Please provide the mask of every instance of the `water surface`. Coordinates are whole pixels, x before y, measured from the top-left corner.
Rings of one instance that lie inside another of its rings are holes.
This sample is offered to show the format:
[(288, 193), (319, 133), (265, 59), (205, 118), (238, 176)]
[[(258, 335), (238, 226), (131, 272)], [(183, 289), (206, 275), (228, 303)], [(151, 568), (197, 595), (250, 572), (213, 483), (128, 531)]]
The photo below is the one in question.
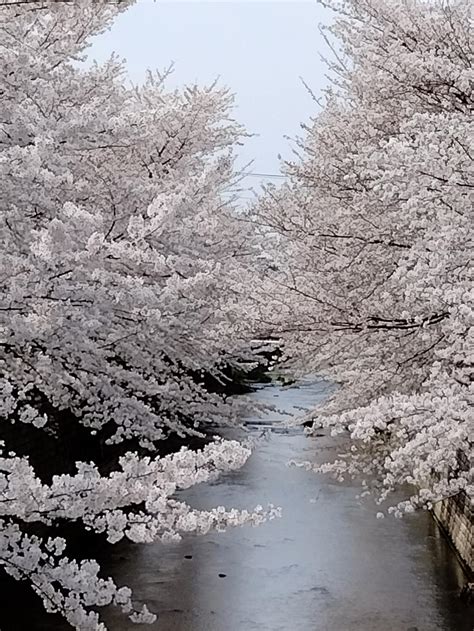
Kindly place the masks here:
[[(356, 500), (358, 489), (350, 484), (340, 485), (323, 476), (284, 465), (290, 459), (314, 460), (329, 445), (332, 452), (334, 439), (304, 437), (299, 429), (284, 430), (277, 425), (288, 417), (272, 412), (250, 424), (256, 432), (273, 428), (270, 438), (261, 443), (244, 468), (222, 477), (214, 484), (195, 487), (182, 495), (194, 506), (205, 509), (218, 505), (249, 507), (270, 502), (283, 507), (283, 517), (257, 528), (245, 527), (199, 537), (190, 537), (178, 544), (169, 546), (156, 545), (117, 549), (109, 563), (110, 571), (135, 589), (136, 596), (161, 615), (152, 631), (415, 631), (473, 631), (473, 611), (459, 602), (458, 593), (465, 579), (458, 560), (431, 517), (424, 512), (405, 519), (375, 520), (376, 506)], [(262, 387), (253, 396), (294, 414), (325, 394), (324, 383), (309, 383), (296, 388)], [(113, 631), (123, 631), (130, 628), (120, 615), (109, 618)]]

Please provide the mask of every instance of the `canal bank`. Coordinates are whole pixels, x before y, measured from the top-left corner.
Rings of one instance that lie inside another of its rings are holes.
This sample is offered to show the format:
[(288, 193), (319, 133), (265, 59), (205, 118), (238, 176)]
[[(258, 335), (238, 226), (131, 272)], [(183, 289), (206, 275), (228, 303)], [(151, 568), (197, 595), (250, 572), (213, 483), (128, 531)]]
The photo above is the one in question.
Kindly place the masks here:
[[(433, 510), (433, 515), (452, 544), (465, 567), (469, 582), (464, 591), (465, 596), (474, 600), (474, 505), (473, 498), (463, 491), (456, 495), (445, 499), (434, 505)], [(467, 455), (461, 452), (458, 455), (458, 468), (468, 472), (471, 468)]]

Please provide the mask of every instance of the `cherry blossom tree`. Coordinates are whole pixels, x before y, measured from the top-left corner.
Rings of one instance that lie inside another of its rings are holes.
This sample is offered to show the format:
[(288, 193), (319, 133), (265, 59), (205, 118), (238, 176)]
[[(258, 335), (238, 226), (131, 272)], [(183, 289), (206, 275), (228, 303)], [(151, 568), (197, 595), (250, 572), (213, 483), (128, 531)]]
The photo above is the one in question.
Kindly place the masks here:
[[(97, 562), (69, 559), (64, 538), (39, 536), (34, 527), (72, 521), (105, 535), (112, 544), (125, 536), (136, 542), (176, 539), (180, 534), (261, 521), (267, 514), (259, 507), (252, 512), (231, 510), (196, 511), (177, 499), (174, 492), (241, 466), (250, 454), (249, 448), (234, 441), (214, 441), (198, 451), (183, 450), (163, 458), (156, 457), (157, 441), (172, 434), (195, 434), (207, 425), (234, 422), (242, 412), (243, 403), (206, 389), (204, 375), (221, 382), (229, 368), (255, 365), (250, 341), (255, 332), (246, 314), (244, 287), (254, 272), (254, 237), (244, 223), (237, 221), (231, 191), (237, 184), (233, 153), (245, 132), (231, 117), (232, 95), (217, 85), (168, 90), (165, 85), (166, 74), (150, 73), (143, 86), (128, 86), (122, 62), (113, 57), (104, 64), (83, 64), (89, 40), (109, 27), (115, 15), (132, 2), (24, 2), (1, 0), (0, 5), (0, 176), (2, 182), (0, 232), (0, 407), (4, 440), (0, 461), (0, 564), (16, 579), (29, 581), (49, 611), (61, 611), (73, 627), (83, 630), (106, 629), (93, 608), (115, 603), (136, 622), (153, 620), (148, 610), (134, 611), (129, 588), (118, 588), (110, 578), (101, 578)], [(37, 476), (27, 454), (13, 454), (8, 440), (19, 423), (31, 424), (45, 432), (54, 432), (65, 414), (109, 443), (131, 442), (140, 451), (123, 453), (116, 472), (105, 474), (94, 464), (76, 463), (77, 473), (59, 473), (47, 482)]]
[(329, 66), (332, 82), (320, 104), (321, 112), (305, 127), (306, 137), (299, 142), (299, 159), (284, 166), (289, 181), (282, 188), (268, 187), (254, 215), (273, 251), (273, 268), (261, 297), (261, 318), (285, 341), (287, 365), (293, 371), (323, 375), (338, 386), (331, 397), (305, 420), (313, 422), (312, 431), (321, 426), (349, 439), (339, 458), (317, 470), (358, 477), (383, 502), (393, 490), (410, 484), (406, 499), (390, 507), (398, 515), (462, 491), (473, 497), (472, 472), (457, 465), (460, 450), (472, 461), (474, 420), (473, 413), (473, 254), (474, 250), (473, 179), (473, 56), (470, 3), (464, 0), (437, 1), (345, 0), (326, 3), (338, 12), (334, 24), (323, 33), (334, 54)]

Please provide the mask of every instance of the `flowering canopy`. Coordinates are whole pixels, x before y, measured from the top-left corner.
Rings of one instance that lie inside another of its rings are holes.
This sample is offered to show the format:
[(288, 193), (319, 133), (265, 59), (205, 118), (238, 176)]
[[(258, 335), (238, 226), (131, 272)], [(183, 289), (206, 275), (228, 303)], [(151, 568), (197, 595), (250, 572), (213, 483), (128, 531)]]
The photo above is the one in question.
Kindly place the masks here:
[[(236, 183), (232, 153), (244, 132), (230, 117), (232, 95), (216, 86), (166, 90), (163, 75), (150, 73), (142, 87), (127, 86), (122, 63), (114, 57), (102, 65), (81, 65), (90, 38), (103, 31), (130, 2), (22, 2), (3, 0), (0, 4), (0, 86), (2, 114), (0, 118), (0, 177), (2, 181), (0, 232), (0, 405), (2, 427), (12, 432), (20, 421), (52, 433), (64, 414), (115, 444), (125, 440), (152, 451), (157, 441), (173, 433), (195, 433), (202, 424), (230, 421), (240, 414), (242, 405), (204, 388), (203, 373), (221, 380), (224, 368), (253, 360), (250, 350), (251, 331), (239, 295), (251, 268), (252, 236), (236, 219), (228, 191)], [(65, 540), (36, 536), (30, 526), (72, 519), (116, 542), (124, 536), (139, 542), (177, 538), (180, 532), (206, 532), (208, 528), (262, 521), (264, 511), (197, 511), (172, 497), (176, 491), (242, 465), (251, 452), (234, 441), (215, 441), (199, 452), (185, 450), (162, 459), (123, 454), (119, 470), (104, 477), (93, 464), (78, 463), (75, 475), (56, 475), (49, 484), (39, 479), (25, 455), (18, 456), (10, 452), (7, 431), (0, 462), (0, 564), (17, 579), (28, 579), (49, 610), (61, 611), (72, 625), (81, 630), (104, 629), (92, 607), (116, 603), (136, 621), (153, 619), (145, 609), (142, 616), (132, 608), (130, 591), (98, 576), (99, 565), (91, 560), (81, 564), (65, 556)]]
[(165, 429), (183, 430), (190, 418), (195, 423), (212, 421), (233, 413), (220, 397), (208, 395), (195, 377), (198, 370), (213, 373), (249, 354), (246, 320), (238, 317), (238, 287), (246, 277), (252, 238), (233, 217), (233, 207), (222, 198), (234, 181), (232, 150), (244, 131), (228, 117), (233, 98), (224, 89), (191, 87), (175, 92), (166, 91), (161, 77), (150, 74), (142, 88), (126, 88), (122, 64), (116, 60), (79, 70), (74, 63), (92, 35), (100, 31), (125, 4), (81, 2), (77, 3), (29, 3), (28, 8), (3, 5), (3, 108), (0, 165), (3, 187), (2, 256), (4, 308), (8, 326), (3, 343), (8, 381), (4, 384), (7, 413), (39, 425), (48, 421), (31, 402), (32, 397), (47, 399), (55, 408), (71, 410), (82, 422), (97, 429), (110, 422), (116, 425), (114, 440), (137, 436), (144, 445), (162, 437)]
[[(460, 0), (428, 2), (420, 0), (351, 0), (327, 3), (339, 13), (327, 37), (336, 57), (330, 65), (333, 81), (319, 115), (306, 128), (306, 139), (300, 142), (301, 161), (285, 165), (289, 183), (281, 188), (270, 187), (256, 210), (255, 221), (266, 229), (267, 241), (274, 244), (275, 270), (265, 289), (261, 316), (286, 342), (288, 364), (294, 369), (325, 375), (340, 386), (328, 402), (311, 415), (315, 428), (321, 425), (351, 438), (347, 451), (337, 461), (320, 468), (342, 477), (346, 474), (372, 478), (379, 499), (384, 501), (393, 489), (408, 482), (418, 488), (394, 509), (397, 515), (466, 489), (472, 495), (472, 472), (459, 470), (457, 456), (460, 450), (471, 456), (473, 448), (473, 369), (474, 365), (473, 304), (474, 217), (473, 212), (473, 53), (470, 26), (471, 3)], [(336, 35), (339, 45), (335, 46), (328, 39)]]

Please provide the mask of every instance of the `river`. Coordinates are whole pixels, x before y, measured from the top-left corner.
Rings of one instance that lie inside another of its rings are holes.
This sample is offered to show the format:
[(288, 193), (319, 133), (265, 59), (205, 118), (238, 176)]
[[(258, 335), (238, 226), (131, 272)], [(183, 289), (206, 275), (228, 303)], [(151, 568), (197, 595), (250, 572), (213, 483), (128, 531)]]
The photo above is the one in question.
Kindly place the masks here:
[[(326, 477), (285, 465), (291, 459), (313, 460), (327, 449), (334, 449), (331, 439), (324, 437), (306, 438), (298, 428), (285, 429), (280, 425), (287, 415), (270, 411), (262, 418), (249, 420), (249, 427), (256, 435), (269, 428), (270, 437), (261, 441), (244, 468), (222, 477), (213, 484), (197, 486), (180, 495), (199, 509), (222, 505), (248, 508), (269, 502), (283, 507), (283, 516), (257, 528), (245, 527), (199, 537), (191, 536), (176, 544), (134, 545), (123, 542), (104, 555), (103, 566), (119, 583), (131, 586), (138, 601), (146, 602), (160, 617), (154, 625), (137, 628), (118, 612), (109, 612), (106, 619), (112, 631), (132, 631), (140, 628), (158, 631), (473, 631), (474, 609), (460, 602), (458, 593), (465, 579), (459, 561), (428, 513), (418, 513), (403, 519), (375, 519), (376, 508), (373, 503), (356, 499), (358, 488), (350, 483), (339, 484)], [(325, 394), (324, 383), (307, 382), (293, 388), (270, 385), (260, 387), (252, 396), (292, 414), (313, 404)], [(63, 625), (39, 614), (23, 631), (58, 631)], [(24, 626), (11, 625), (2, 627), (2, 631), (22, 631)]]

